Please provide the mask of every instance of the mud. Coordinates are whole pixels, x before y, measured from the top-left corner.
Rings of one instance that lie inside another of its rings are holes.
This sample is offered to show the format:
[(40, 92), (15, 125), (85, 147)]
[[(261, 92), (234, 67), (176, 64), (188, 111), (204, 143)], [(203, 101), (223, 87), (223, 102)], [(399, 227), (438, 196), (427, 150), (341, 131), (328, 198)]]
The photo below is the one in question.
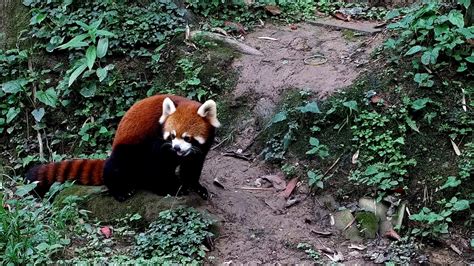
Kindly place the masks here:
[[(316, 197), (309, 195), (309, 189), (299, 183), (293, 194), (302, 201), (285, 209), (286, 200), (274, 188), (252, 189), (257, 178), (270, 174), (280, 174), (274, 169), (257, 159), (250, 161), (224, 156), (225, 152), (248, 146), (258, 132), (256, 121), (258, 117), (269, 118), (287, 88), (306, 89), (323, 98), (352, 83), (364, 69), (371, 53), (382, 40), (382, 36), (355, 36), (343, 31), (305, 24), (298, 24), (296, 31), (287, 26), (278, 26), (269, 25), (246, 36), (245, 43), (258, 49), (264, 53), (263, 57), (244, 55), (234, 62), (234, 67), (241, 73), (233, 96), (235, 101), (244, 96), (251, 105), (252, 116), (240, 122), (233, 142), (226, 146), (222, 145), (208, 155), (201, 179), (213, 196), (204, 207), (223, 221), (220, 234), (215, 241), (215, 249), (207, 254), (207, 263), (316, 263), (306, 253), (296, 247), (301, 243), (308, 243), (321, 254), (318, 262), (329, 263), (332, 261), (322, 250), (343, 254), (343, 262), (350, 264), (370, 264), (374, 261), (365, 257), (371, 248), (374, 255), (379, 250), (385, 251), (391, 241), (385, 238), (378, 237), (374, 240), (364, 242), (367, 248), (359, 250), (349, 248), (351, 243), (331, 226), (329, 211)], [(313, 55), (322, 55), (327, 61), (314, 65), (304, 62)], [(313, 233), (314, 230), (332, 233), (328, 237)], [(214, 178), (218, 178), (224, 189), (213, 184)], [(448, 250), (443, 250), (451, 255), (448, 261), (455, 261), (456, 257)], [(270, 37), (278, 40), (261, 39), (257, 37)]]

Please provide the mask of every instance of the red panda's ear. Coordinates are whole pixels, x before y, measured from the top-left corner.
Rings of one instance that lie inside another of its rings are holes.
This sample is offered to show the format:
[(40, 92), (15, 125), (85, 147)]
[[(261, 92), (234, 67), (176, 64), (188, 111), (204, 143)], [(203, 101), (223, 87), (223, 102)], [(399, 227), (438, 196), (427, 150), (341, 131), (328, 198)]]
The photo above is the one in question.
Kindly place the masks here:
[(176, 111), (176, 109), (175, 105), (171, 99), (167, 97), (167, 98), (164, 99), (163, 104), (162, 111), (162, 115), (159, 120), (159, 124), (163, 124), (168, 116), (172, 114)]
[(216, 128), (220, 126), (220, 123), (217, 118), (217, 114), (216, 103), (212, 100), (208, 100), (200, 106), (197, 112), (201, 117), (207, 118), (210, 124)]

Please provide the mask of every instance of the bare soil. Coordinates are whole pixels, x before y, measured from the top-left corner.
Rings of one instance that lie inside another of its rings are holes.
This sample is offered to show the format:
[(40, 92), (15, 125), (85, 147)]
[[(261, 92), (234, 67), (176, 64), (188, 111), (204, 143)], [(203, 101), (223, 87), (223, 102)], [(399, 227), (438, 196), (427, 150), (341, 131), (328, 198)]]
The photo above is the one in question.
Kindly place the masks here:
[[(305, 88), (323, 97), (351, 84), (364, 69), (370, 54), (382, 41), (382, 36), (354, 36), (354, 33), (305, 24), (296, 24), (297, 29), (293, 30), (288, 26), (278, 26), (269, 25), (246, 36), (245, 43), (261, 50), (266, 56), (244, 55), (234, 63), (234, 67), (241, 73), (233, 96), (237, 100), (241, 97), (248, 97), (251, 103), (252, 117), (247, 121), (243, 121), (241, 126), (233, 143), (210, 152), (204, 168), (201, 180), (213, 196), (203, 207), (222, 220), (221, 233), (215, 241), (215, 249), (208, 253), (208, 263), (315, 263), (301, 250), (297, 249), (298, 243), (308, 243), (321, 253), (321, 261), (327, 263), (331, 261), (322, 250), (340, 252), (343, 256), (344, 263), (355, 264), (369, 264), (374, 262), (364, 257), (370, 249), (384, 251), (391, 241), (382, 237), (362, 243), (369, 247), (363, 250), (349, 249), (351, 243), (330, 225), (329, 211), (315, 197), (311, 196), (306, 185), (300, 183), (292, 194), (301, 201), (291, 207), (285, 208), (286, 199), (274, 188), (255, 189), (255, 180), (263, 175), (282, 174), (257, 159), (249, 161), (223, 155), (227, 152), (234, 152), (239, 148), (246, 147), (257, 133), (255, 118), (270, 115), (287, 88)], [(441, 263), (455, 263), (463, 260), (448, 249), (444, 249), (430, 257), (434, 259), (442, 255)], [(307, 64), (304, 60), (314, 55), (321, 55), (328, 60), (318, 65)], [(331, 236), (323, 236), (312, 232), (312, 230), (330, 232)], [(216, 177), (225, 188), (218, 187), (212, 182)], [(270, 37), (278, 40), (261, 39), (257, 37)]]

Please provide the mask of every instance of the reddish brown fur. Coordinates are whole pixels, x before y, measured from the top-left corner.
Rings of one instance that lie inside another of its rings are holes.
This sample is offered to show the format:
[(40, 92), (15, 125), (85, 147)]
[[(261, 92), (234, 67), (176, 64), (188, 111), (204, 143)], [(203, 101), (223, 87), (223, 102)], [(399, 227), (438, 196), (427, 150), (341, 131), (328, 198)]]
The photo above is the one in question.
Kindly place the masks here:
[[(176, 137), (181, 138), (183, 133), (187, 132), (190, 137), (200, 136), (206, 139), (209, 135), (210, 130), (212, 130), (212, 127), (207, 120), (207, 119), (202, 117), (197, 114), (197, 110), (199, 109), (200, 105), (195, 102), (187, 102), (186, 104), (182, 104), (178, 106), (175, 112), (168, 117), (164, 127), (164, 131), (176, 130)], [(188, 115), (193, 114), (195, 115)]]
[[(113, 149), (120, 144), (132, 144), (139, 143), (147, 138), (153, 138), (159, 127), (159, 120), (162, 114), (163, 100), (168, 97), (172, 100), (176, 107), (176, 112), (169, 116), (165, 124), (168, 126), (173, 126), (178, 134), (178, 128), (186, 127), (192, 129), (192, 132), (187, 132), (192, 136), (198, 136), (207, 137), (212, 127), (206, 119), (199, 116), (197, 111), (201, 104), (183, 97), (171, 95), (157, 95), (145, 99), (138, 102), (131, 107), (124, 116), (119, 124), (113, 144)], [(185, 133), (180, 131), (180, 134)]]
[(102, 176), (103, 174), (104, 160), (71, 160), (69, 161), (61, 161), (63, 162), (45, 164), (31, 170), (29, 179), (32, 181), (39, 181), (39, 187), (45, 188), (51, 186), (55, 181), (62, 182), (66, 180), (76, 180), (77, 183), (86, 185), (90, 184), (99, 185), (103, 184)]

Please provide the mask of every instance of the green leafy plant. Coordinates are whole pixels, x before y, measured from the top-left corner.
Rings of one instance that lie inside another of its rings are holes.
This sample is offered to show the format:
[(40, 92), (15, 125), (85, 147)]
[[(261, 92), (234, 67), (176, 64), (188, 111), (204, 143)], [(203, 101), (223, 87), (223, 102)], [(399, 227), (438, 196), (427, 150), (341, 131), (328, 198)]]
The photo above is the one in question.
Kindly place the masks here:
[(297, 248), (297, 249), (301, 250), (305, 252), (309, 258), (315, 261), (319, 261), (321, 256), (320, 253), (315, 250), (311, 244), (305, 243), (298, 243)]
[[(387, 129), (387, 125), (391, 119), (396, 118), (400, 114), (394, 113), (395, 117), (391, 117), (372, 111), (362, 111), (355, 120), (356, 124), (352, 127), (354, 139), (360, 152), (359, 161), (359, 165), (363, 166), (363, 170), (359, 169), (355, 170), (349, 179), (372, 186), (375, 186), (383, 191), (402, 186), (407, 173), (409, 166), (414, 166), (417, 162), (413, 159), (409, 159), (403, 153), (401, 148), (405, 143), (404, 133), (407, 131), (403, 124), (398, 126), (397, 131)], [(408, 119), (405, 108), (399, 110), (404, 120)]]
[(153, 257), (156, 261), (179, 263), (194, 263), (202, 261), (205, 255), (202, 245), (206, 239), (213, 235), (209, 230), (212, 221), (202, 216), (198, 211), (188, 208), (180, 208), (175, 210), (169, 210), (161, 212), (157, 220), (149, 225), (148, 229), (144, 232), (136, 236), (135, 256), (143, 258), (149, 258)]
[[(78, 77), (87, 69), (90, 71), (85, 73), (89, 76), (97, 59), (103, 58), (107, 53), (109, 42), (108, 36), (113, 38), (114, 34), (108, 31), (99, 28), (102, 22), (102, 18), (88, 25), (81, 21), (75, 21), (86, 33), (78, 35), (66, 43), (58, 46), (57, 49), (67, 49), (74, 50), (78, 48), (87, 47), (84, 57), (80, 59), (74, 64), (73, 68), (69, 70), (70, 74), (68, 81), (68, 86), (71, 86)], [(100, 81), (103, 81), (107, 76), (108, 71), (113, 68), (112, 64), (105, 67), (98, 67), (95, 72)], [(104, 38), (97, 38), (102, 37)]]
[[(55, 204), (51, 203), (51, 198), (66, 185), (55, 185), (42, 201), (38, 202), (30, 193), (36, 185), (35, 183), (16, 187), (15, 193), (10, 196), (6, 193), (0, 201), (0, 263), (5, 264), (39, 264), (52, 263), (53, 256), (59, 254), (70, 244), (71, 240), (70, 235), (74, 228), (79, 226), (77, 220), (85, 217), (85, 213), (81, 211), (78, 206), (79, 197), (73, 196), (66, 197), (61, 204)], [(10, 192), (7, 188), (6, 192)]]
[(182, 72), (184, 76), (182, 81), (175, 83), (179, 90), (187, 94), (187, 98), (193, 98), (199, 100), (206, 98), (212, 97), (213, 95), (209, 88), (204, 87), (201, 82), (199, 75), (203, 67), (202, 66), (196, 67), (194, 62), (186, 58), (181, 58), (177, 63), (179, 68)]
[[(387, 16), (387, 20), (404, 14), (403, 19), (393, 23), (387, 27), (396, 33), (396, 38), (390, 38), (385, 43), (385, 48), (393, 52), (393, 60), (398, 60), (402, 57), (413, 57), (413, 66), (417, 72), (414, 76), (414, 80), (421, 87), (434, 87), (432, 72), (439, 72), (447, 70), (451, 66), (455, 66), (457, 72), (461, 72), (467, 74), (472, 74), (472, 67), (468, 66), (474, 62), (474, 54), (467, 40), (473, 38), (474, 34), (474, 26), (467, 27), (464, 23), (464, 18), (463, 11), (456, 7), (450, 6), (441, 2), (433, 1), (425, 1), (420, 4), (415, 5), (409, 8), (391, 11)], [(465, 8), (469, 7), (471, 1), (461, 2)]]
[(470, 205), (468, 200), (461, 200), (456, 197), (452, 197), (449, 201), (443, 200), (437, 202), (441, 207), (441, 211), (439, 212), (434, 211), (429, 208), (425, 207), (418, 213), (411, 215), (410, 219), (414, 221), (422, 222), (424, 224), (419, 227), (412, 230), (412, 234), (418, 235), (434, 237), (438, 237), (443, 234), (447, 234), (448, 232), (449, 225), (452, 221), (451, 217), (454, 213), (462, 211), (469, 209)]

